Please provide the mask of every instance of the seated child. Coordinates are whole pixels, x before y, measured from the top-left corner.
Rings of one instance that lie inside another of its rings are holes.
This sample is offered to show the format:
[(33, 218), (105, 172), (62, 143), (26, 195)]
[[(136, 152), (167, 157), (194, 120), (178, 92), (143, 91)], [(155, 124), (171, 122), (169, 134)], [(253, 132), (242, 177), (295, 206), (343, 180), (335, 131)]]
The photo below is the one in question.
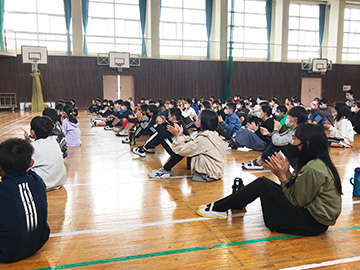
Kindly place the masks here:
[(352, 124), (350, 120), (351, 116), (351, 112), (349, 107), (343, 103), (336, 103), (333, 112), (333, 114), (335, 121), (333, 126), (328, 120), (324, 122), (323, 126), (330, 131), (330, 138), (328, 138), (329, 142), (329, 146), (334, 147), (343, 147), (350, 148), (353, 146), (349, 143), (354, 141), (354, 132)]
[(225, 121), (220, 115), (219, 118), (219, 125), (217, 130), (219, 134), (227, 139), (231, 139), (234, 133), (238, 132), (242, 126), (239, 117), (235, 114), (236, 106), (234, 103), (230, 102), (228, 103), (227, 103), (225, 108), (224, 110), (225, 116), (226, 114)]
[(183, 131), (185, 135), (189, 135), (189, 133), (181, 119), (182, 116), (180, 108), (173, 108), (169, 110), (168, 122), (164, 116), (158, 116), (156, 119), (157, 126), (156, 131), (146, 142), (145, 145), (130, 149), (133, 153), (141, 157), (145, 157), (147, 152), (153, 152), (155, 147), (160, 144), (162, 145), (167, 152), (171, 157), (161, 169), (151, 171), (148, 175), (151, 178), (170, 178), (172, 168), (183, 159), (183, 156), (178, 155), (173, 151), (172, 147), (172, 143), (174, 140), (174, 136), (169, 132), (167, 128), (169, 125), (173, 126), (176, 124), (183, 127)]
[(45, 184), (38, 174), (32, 171), (27, 171), (33, 164), (32, 156), (34, 149), (29, 142), (21, 139), (8, 139), (0, 144), (0, 175), (2, 179), (0, 183), (0, 220), (0, 262), (5, 263), (14, 262), (30, 256), (40, 249), (45, 244), (49, 237), (50, 231), (47, 221), (47, 200)]
[(67, 105), (63, 107), (64, 114), (64, 118), (62, 122), (62, 128), (64, 132), (66, 140), (66, 142), (68, 147), (72, 147), (81, 146), (81, 143), (80, 138), (81, 136), (81, 132), (79, 128), (79, 122), (74, 116), (74, 114), (72, 106)]
[(200, 115), (201, 132), (199, 134), (193, 141), (190, 136), (184, 136), (182, 127), (178, 125), (172, 126), (168, 125), (167, 129), (174, 135), (175, 139), (172, 144), (174, 152), (178, 155), (183, 156), (191, 157), (191, 171), (193, 174), (192, 180), (196, 181), (207, 182), (217, 180), (223, 177), (225, 161), (225, 154), (227, 149), (227, 145), (220, 137), (216, 130), (218, 127), (218, 118), (217, 113), (211, 110), (203, 110)]
[[(36, 140), (31, 143), (35, 150), (33, 155), (34, 163), (32, 168), (43, 180), (46, 185), (47, 191), (60, 188), (64, 183), (67, 176), (67, 172), (62, 157), (62, 153), (58, 144), (54, 136), (49, 136), (54, 127), (54, 123), (49, 117), (45, 116), (37, 116), (32, 119), (30, 126), (31, 126), (30, 134)], [(24, 135), (25, 139), (30, 139), (26, 131), (24, 131)]]
[(45, 108), (42, 115), (50, 117), (53, 120), (54, 124), (54, 128), (52, 132), (51, 132), (49, 136), (56, 136), (56, 140), (58, 143), (63, 154), (63, 158), (66, 158), (68, 154), (67, 152), (68, 148), (66, 142), (64, 131), (62, 129), (61, 125), (59, 124), (60, 118), (56, 111), (54, 109), (50, 108)]

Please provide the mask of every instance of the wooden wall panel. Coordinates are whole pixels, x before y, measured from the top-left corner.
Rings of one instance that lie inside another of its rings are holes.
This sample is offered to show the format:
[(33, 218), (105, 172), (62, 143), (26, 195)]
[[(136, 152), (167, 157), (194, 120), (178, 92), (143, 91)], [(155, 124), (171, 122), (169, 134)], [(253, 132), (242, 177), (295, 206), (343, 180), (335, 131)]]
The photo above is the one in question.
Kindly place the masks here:
[[(142, 97), (168, 99), (174, 97), (190, 97), (203, 95), (207, 98), (211, 95), (221, 97), (226, 84), (226, 62), (215, 61), (149, 59), (141, 59), (141, 66), (131, 68), (120, 73), (105, 66), (98, 66), (96, 57), (54, 56), (48, 56), (48, 65), (39, 65), (43, 78), (43, 93), (46, 100), (56, 101), (65, 97), (73, 97), (77, 99), (79, 108), (86, 108), (92, 99), (98, 96), (102, 97), (102, 75), (134, 75), (135, 97), (137, 101)], [(252, 62), (234, 62), (231, 90), (232, 94), (250, 95), (254, 96), (261, 95), (266, 99), (276, 94), (281, 101), (286, 97), (294, 95), (300, 95), (301, 89), (301, 77), (309, 75), (300, 70), (300, 63)], [(21, 64), (21, 57), (13, 58), (3, 56), (0, 60), (0, 91), (16, 93), (19, 102), (31, 99), (31, 78), (29, 74), (31, 70), (31, 64)], [(324, 77), (324, 96), (331, 102), (339, 100), (343, 101), (345, 96), (342, 90), (342, 85), (349, 84), (357, 91), (360, 87), (360, 65), (333, 65), (333, 70), (328, 72)]]

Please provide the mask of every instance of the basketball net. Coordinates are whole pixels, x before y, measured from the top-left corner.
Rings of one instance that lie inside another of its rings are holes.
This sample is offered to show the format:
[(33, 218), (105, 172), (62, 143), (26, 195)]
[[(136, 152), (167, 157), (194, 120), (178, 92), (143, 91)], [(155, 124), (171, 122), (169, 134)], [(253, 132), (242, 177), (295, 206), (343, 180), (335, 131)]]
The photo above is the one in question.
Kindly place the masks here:
[(38, 59), (36, 58), (30, 58), (31, 62), (32, 60), (31, 66), (32, 64), (32, 73), (40, 73), (39, 69), (38, 68), (38, 62), (37, 64)]
[(327, 69), (325, 68), (319, 68), (320, 73), (323, 75), (325, 75)]
[(118, 72), (122, 72), (122, 65), (123, 67), (124, 63), (115, 63), (115, 64), (117, 67)]

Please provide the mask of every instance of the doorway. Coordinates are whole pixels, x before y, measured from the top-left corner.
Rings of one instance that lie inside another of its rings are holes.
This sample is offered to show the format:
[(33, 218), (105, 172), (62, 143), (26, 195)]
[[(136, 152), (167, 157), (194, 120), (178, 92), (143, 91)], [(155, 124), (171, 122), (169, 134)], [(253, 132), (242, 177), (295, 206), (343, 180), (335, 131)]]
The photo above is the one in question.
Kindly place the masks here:
[(112, 100), (114, 101), (118, 99), (121, 99), (126, 100), (130, 97), (134, 98), (134, 80), (133, 76), (127, 75), (121, 76), (123, 75), (103, 75), (103, 95), (104, 99)]
[(301, 101), (304, 106), (309, 106), (312, 101), (315, 97), (322, 98), (322, 78), (320, 77), (304, 77), (302, 78), (301, 89)]

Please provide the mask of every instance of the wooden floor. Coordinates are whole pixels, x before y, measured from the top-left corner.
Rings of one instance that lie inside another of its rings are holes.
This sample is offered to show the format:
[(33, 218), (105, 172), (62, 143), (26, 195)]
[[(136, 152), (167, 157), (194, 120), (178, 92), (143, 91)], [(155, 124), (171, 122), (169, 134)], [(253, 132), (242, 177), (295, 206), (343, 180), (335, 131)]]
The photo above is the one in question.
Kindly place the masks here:
[[(41, 250), (31, 257), (13, 264), (0, 264), (0, 269), (176, 269), (309, 269), (317, 267), (324, 269), (360, 269), (360, 198), (352, 198), (352, 187), (349, 182), (355, 167), (360, 166), (360, 138), (357, 134), (354, 149), (331, 149), (331, 154), (341, 176), (343, 185), (343, 211), (335, 226), (331, 227), (328, 232), (317, 237), (301, 237), (270, 232), (264, 225), (259, 200), (248, 206), (246, 210), (233, 213), (234, 217), (227, 220), (206, 219), (196, 215), (197, 205), (209, 203), (231, 193), (231, 185), (235, 177), (242, 177), (246, 184), (261, 175), (276, 179), (269, 170), (261, 171), (245, 172), (241, 170), (240, 163), (257, 157), (260, 152), (251, 152), (227, 151), (224, 179), (213, 183), (201, 183), (192, 181), (184, 160), (175, 167), (172, 179), (156, 180), (148, 180), (147, 173), (152, 170), (160, 168), (169, 157), (160, 145), (156, 150), (156, 154), (148, 154), (146, 158), (138, 158), (130, 152), (130, 146), (121, 143), (121, 138), (115, 137), (113, 131), (104, 131), (101, 127), (91, 128), (88, 115), (80, 113), (79, 120), (82, 133), (82, 146), (69, 149), (69, 155), (65, 161), (68, 171), (68, 178), (64, 187), (58, 190), (48, 192), (48, 220), (51, 230), (50, 239)], [(37, 114), (5, 111), (0, 111), (0, 141), (13, 137), (22, 137), (21, 128), (29, 129), (30, 119)], [(138, 144), (145, 140), (143, 137)]]

